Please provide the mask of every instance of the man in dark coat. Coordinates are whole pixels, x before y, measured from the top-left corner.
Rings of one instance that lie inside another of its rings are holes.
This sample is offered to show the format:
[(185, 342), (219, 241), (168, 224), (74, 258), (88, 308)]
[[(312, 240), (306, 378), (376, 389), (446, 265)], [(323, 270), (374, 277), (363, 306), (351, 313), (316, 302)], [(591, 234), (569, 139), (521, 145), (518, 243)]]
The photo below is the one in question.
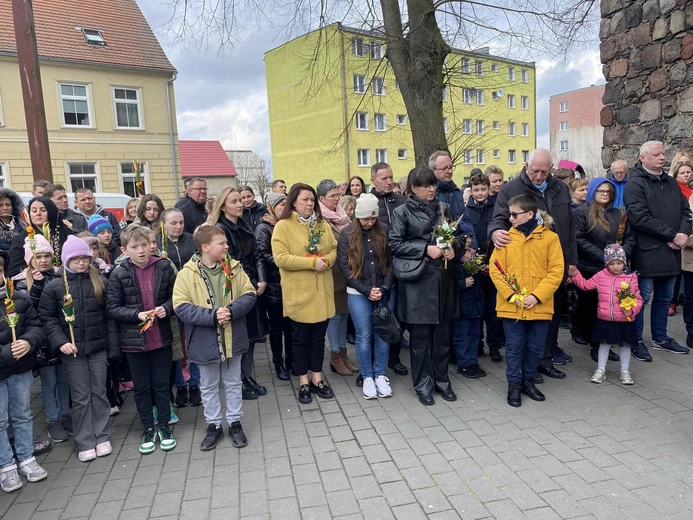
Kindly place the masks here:
[(200, 178), (195, 178), (190, 180), (187, 185), (186, 192), (187, 196), (178, 201), (174, 206), (183, 213), (186, 232), (193, 234), (196, 228), (200, 225), (206, 222), (208, 214), (206, 210), (206, 204), (208, 191), (206, 181)]
[[(371, 168), (371, 180), (372, 186), (371, 193), (378, 198), (379, 210), (378, 221), (386, 233), (390, 230), (392, 213), (394, 209), (404, 204), (406, 200), (404, 196), (393, 192), (394, 183), (393, 180), (393, 172), (390, 166), (384, 162), (375, 163)], [(407, 375), (408, 371), (407, 367), (401, 363), (400, 357), (401, 347), (401, 343), (390, 344), (388, 367), (392, 369), (397, 375)], [(402, 341), (406, 341), (403, 337)]]
[(436, 195), (438, 199), (446, 203), (451, 207), (455, 220), (459, 219), (464, 213), (465, 205), (463, 193), (452, 180), (453, 172), (454, 168), (450, 154), (446, 151), (436, 151), (429, 157), (429, 167), (433, 170), (437, 180), (437, 184)]
[[(639, 273), (640, 292), (645, 306), (652, 294), (651, 322), (652, 348), (678, 354), (687, 354), (689, 349), (680, 345), (667, 335), (668, 308), (673, 296), (676, 277), (681, 271), (681, 251), (686, 245), (691, 229), (691, 211), (688, 202), (681, 192), (675, 179), (664, 172), (665, 155), (663, 142), (649, 141), (640, 147), (639, 160), (629, 174), (629, 179), (624, 191), (624, 201), (629, 221), (636, 235), (636, 244), (632, 255), (631, 268)], [(641, 361), (651, 361), (651, 357), (643, 341), (644, 309), (635, 318), (639, 344), (632, 349), (634, 357)]]
[(106, 210), (100, 205), (97, 204), (93, 191), (88, 188), (80, 188), (75, 191), (75, 204), (80, 212), (88, 221), (91, 216), (95, 214), (99, 214), (107, 220), (111, 224), (113, 236), (112, 243), (115, 246), (120, 247), (120, 237), (121, 229), (117, 217), (112, 213)]
[(60, 218), (64, 224), (76, 234), (80, 232), (88, 230), (88, 223), (86, 218), (81, 214), (69, 207), (69, 201), (65, 187), (61, 184), (51, 184), (44, 189), (44, 195), (52, 200), (57, 207), (59, 211)]
[[(555, 220), (553, 230), (558, 234), (566, 265), (565, 275), (571, 276), (576, 273), (577, 251), (574, 215), (571, 206), (571, 195), (567, 185), (550, 174), (553, 163), (551, 153), (544, 149), (536, 149), (531, 153), (528, 161), (520, 174), (503, 186), (497, 196), (493, 218), (489, 226), (489, 237), (494, 243), (495, 247), (505, 247), (510, 241), (507, 230), (510, 228), (508, 202), (510, 198), (523, 194), (531, 194), (536, 198), (539, 209), (548, 213)], [(549, 377), (560, 379), (565, 378), (565, 372), (556, 369), (553, 365), (554, 354), (564, 355), (557, 344), (561, 311), (566, 286), (563, 282), (554, 295), (554, 313), (547, 336), (545, 351), (538, 372)]]

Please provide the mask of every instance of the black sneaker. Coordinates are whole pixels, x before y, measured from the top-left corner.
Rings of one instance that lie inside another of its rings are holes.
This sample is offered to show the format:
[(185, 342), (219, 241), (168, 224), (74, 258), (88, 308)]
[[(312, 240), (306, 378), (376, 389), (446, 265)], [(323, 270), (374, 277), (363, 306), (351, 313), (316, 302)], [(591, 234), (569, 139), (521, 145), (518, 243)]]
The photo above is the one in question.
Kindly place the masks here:
[(248, 376), (250, 377), (243, 378), (243, 382), (257, 393), (258, 396), (266, 395), (267, 391), (265, 387), (260, 385), (256, 382), (252, 376)]
[(311, 392), (317, 394), (319, 398), (326, 399), (330, 399), (334, 397), (333, 391), (331, 389), (324, 380), (320, 380), (316, 386), (311, 380), (309, 387)]
[(457, 373), (471, 379), (475, 379), (480, 377), (474, 365), (470, 365), (465, 367), (457, 367)]
[(644, 343), (638, 343), (637, 346), (631, 348), (632, 354), (634, 358), (640, 361), (647, 362), (652, 362), (652, 357)]
[(690, 350), (689, 348), (680, 345), (672, 338), (667, 337), (664, 341), (659, 342), (653, 341), (652, 348), (656, 350), (662, 350), (670, 352), (676, 354), (688, 354)]
[(363, 376), (360, 372), (356, 379), (355, 384), (356, 382), (356, 386), (361, 387), (363, 386), (363, 382), (364, 380)]
[(256, 391), (248, 385), (246, 384), (245, 380), (243, 380), (242, 385), (242, 399), (245, 400), (253, 400), (258, 398), (258, 395)]
[(190, 386), (188, 393), (188, 400), (191, 406), (199, 406), (202, 402), (201, 395), (199, 387), (195, 386)]
[(481, 367), (477, 364), (473, 364), (472, 366), (474, 367), (478, 375), (478, 377), (486, 377), (487, 375), (486, 371)]
[(237, 448), (241, 448), (247, 445), (247, 439), (243, 431), (240, 421), (235, 421), (230, 425), (229, 430), (229, 434), (231, 438), (233, 446)]
[(207, 451), (211, 450), (215, 448), (217, 443), (223, 436), (223, 429), (213, 424), (209, 424), (205, 431), (205, 436), (201, 443), (200, 448), (203, 451)]
[(688, 333), (686, 339), (686, 346), (689, 348), (693, 348), (693, 333)]
[(181, 408), (186, 406), (188, 402), (188, 391), (187, 387), (178, 387), (176, 391), (175, 403), (174, 403), (176, 407)]
[(61, 424), (63, 428), (69, 435), (73, 435), (73, 422), (70, 414), (68, 413), (61, 417)]
[(490, 348), (489, 352), (490, 356), (490, 359), (494, 362), (499, 362), (503, 359), (499, 351), (499, 349), (495, 348)]
[(62, 425), (62, 421), (59, 419), (55, 419), (57, 420), (48, 422), (48, 437), (56, 443), (60, 443), (68, 440), (69, 436), (67, 432)]
[(301, 385), (299, 391), (298, 395), (298, 399), (299, 403), (304, 404), (308, 404), (312, 402), (312, 396), (311, 391), (309, 385)]

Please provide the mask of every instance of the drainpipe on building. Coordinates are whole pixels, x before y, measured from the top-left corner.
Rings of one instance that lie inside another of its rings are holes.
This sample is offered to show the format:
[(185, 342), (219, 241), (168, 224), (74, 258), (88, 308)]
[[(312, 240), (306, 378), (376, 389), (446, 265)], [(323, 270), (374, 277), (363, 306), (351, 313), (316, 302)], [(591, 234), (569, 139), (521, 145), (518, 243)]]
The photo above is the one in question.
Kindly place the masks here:
[(340, 25), (339, 27), (341, 39), (341, 65), (343, 97), (344, 127), (345, 148), (346, 164), (346, 169), (347, 175), (345, 180), (348, 182), (351, 177), (350, 170), (350, 143), (348, 104), (346, 78), (346, 63), (345, 52), (344, 33), (342, 30)]
[(166, 91), (168, 115), (170, 142), (172, 157), (174, 188), (176, 201), (180, 199), (178, 178), (176, 157), (173, 127), (173, 123), (170, 91), (172, 84), (177, 79), (177, 72), (174, 72), (171, 79), (166, 82)]

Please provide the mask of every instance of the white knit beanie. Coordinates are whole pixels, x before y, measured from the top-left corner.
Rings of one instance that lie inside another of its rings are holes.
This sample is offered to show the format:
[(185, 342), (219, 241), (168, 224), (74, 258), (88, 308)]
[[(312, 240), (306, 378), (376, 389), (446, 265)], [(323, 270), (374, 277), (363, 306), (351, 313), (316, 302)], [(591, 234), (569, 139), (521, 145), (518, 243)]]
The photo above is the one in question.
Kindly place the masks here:
[(375, 195), (368, 193), (364, 193), (357, 199), (355, 213), (355, 218), (371, 218), (379, 216), (379, 204), (378, 199)]

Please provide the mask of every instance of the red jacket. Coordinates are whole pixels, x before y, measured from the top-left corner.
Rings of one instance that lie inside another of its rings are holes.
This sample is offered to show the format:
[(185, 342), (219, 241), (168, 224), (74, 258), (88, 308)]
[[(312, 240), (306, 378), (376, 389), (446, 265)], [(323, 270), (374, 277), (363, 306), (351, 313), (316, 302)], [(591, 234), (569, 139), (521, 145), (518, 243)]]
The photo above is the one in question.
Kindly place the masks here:
[(584, 291), (597, 289), (598, 293), (598, 300), (597, 317), (604, 321), (625, 322), (629, 321), (625, 315), (623, 310), (620, 306), (616, 293), (621, 290), (620, 282), (625, 282), (631, 284), (631, 290), (636, 296), (637, 306), (632, 308), (633, 313), (631, 317), (631, 321), (642, 310), (643, 302), (639, 289), (637, 276), (635, 273), (629, 274), (614, 275), (606, 268), (596, 273), (590, 280), (585, 280), (579, 271), (571, 280), (578, 288)]

